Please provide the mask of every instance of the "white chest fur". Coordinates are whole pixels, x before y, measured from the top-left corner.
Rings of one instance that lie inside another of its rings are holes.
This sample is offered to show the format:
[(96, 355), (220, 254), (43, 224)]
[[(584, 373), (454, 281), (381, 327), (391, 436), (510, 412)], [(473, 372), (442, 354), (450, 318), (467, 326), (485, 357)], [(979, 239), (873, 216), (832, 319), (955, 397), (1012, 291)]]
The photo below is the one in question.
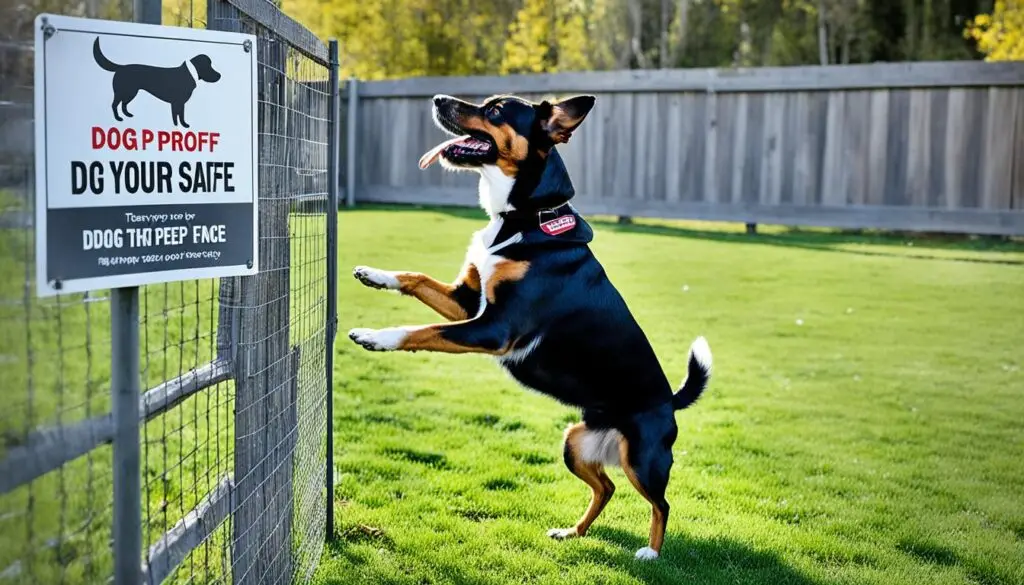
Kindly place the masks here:
[[(481, 289), (480, 304), (475, 318), (479, 318), (488, 308), (486, 293), (489, 281), (494, 277), (496, 269), (506, 258), (499, 253), (505, 246), (518, 242), (522, 238), (521, 234), (517, 234), (505, 240), (499, 242), (495, 241), (504, 221), (499, 218), (495, 218), (484, 228), (474, 234), (467, 254), (467, 260), (475, 266), (480, 277)], [(528, 356), (538, 345), (541, 341), (540, 337), (536, 337), (523, 347), (514, 349), (509, 353), (498, 358), (499, 362), (506, 364), (520, 362)]]
[(514, 179), (505, 175), (496, 165), (485, 165), (479, 169), (480, 174), (479, 189), (478, 193), (480, 206), (492, 217), (498, 213), (510, 209), (508, 199), (514, 184)]
[(467, 260), (475, 266), (480, 277), (481, 291), (480, 305), (476, 317), (482, 315), (487, 306), (486, 291), (488, 282), (494, 275), (496, 266), (506, 258), (497, 254), (498, 250), (491, 251), (492, 246), (502, 243), (494, 241), (502, 226), (503, 222), (499, 217), (491, 220), (486, 227), (474, 233), (467, 254)]

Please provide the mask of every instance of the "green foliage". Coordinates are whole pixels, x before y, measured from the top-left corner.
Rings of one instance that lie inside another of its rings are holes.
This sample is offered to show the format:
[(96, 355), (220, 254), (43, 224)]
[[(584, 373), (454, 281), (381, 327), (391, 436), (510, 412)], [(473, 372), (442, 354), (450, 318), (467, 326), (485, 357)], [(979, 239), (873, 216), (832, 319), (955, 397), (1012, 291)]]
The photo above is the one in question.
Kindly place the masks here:
[(194, 28), (206, 28), (207, 12), (207, 0), (162, 0), (162, 22), (166, 25)]
[[(981, 58), (974, 44), (987, 53), (990, 40), (1006, 43), (1005, 32), (1015, 26), (1013, 1), (997, 1), (997, 12), (977, 23), (998, 22), (984, 38), (964, 34), (964, 24), (991, 7), (991, 0), (500, 0), (485, 2), (460, 0), (283, 0), (282, 8), (323, 38), (338, 37), (342, 50), (342, 74), (370, 80), (415, 76), (495, 74), (667, 67), (722, 67), (834, 63)], [(176, 5), (199, 4), (205, 0), (165, 0), (165, 13), (173, 13)]]
[(569, 70), (587, 70), (592, 68), (589, 56), (588, 23), (582, 2), (562, 2), (555, 0), (524, 0), (523, 7), (518, 11), (516, 19), (509, 28), (509, 34), (504, 47), (504, 53), (501, 69), (501, 73), (536, 73)]

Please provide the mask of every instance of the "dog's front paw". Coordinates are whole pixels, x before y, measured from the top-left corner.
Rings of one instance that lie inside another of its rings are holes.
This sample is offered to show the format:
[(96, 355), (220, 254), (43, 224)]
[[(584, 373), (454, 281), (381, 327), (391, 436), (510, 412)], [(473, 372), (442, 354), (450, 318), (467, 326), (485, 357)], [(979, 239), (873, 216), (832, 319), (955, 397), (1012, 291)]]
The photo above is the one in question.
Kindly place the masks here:
[(577, 529), (575, 528), (566, 528), (562, 529), (558, 528), (554, 528), (548, 531), (547, 536), (556, 540), (563, 540), (579, 536)]
[(635, 557), (638, 560), (646, 561), (658, 559), (659, 553), (653, 549), (649, 547), (645, 547), (640, 549), (636, 552)]
[(358, 266), (353, 269), (353, 276), (363, 284), (368, 287), (377, 289), (392, 290), (397, 290), (400, 285), (398, 280), (393, 273), (366, 266)]
[(406, 336), (405, 330), (401, 328), (393, 328), (376, 330), (365, 328), (356, 328), (350, 330), (348, 335), (350, 339), (367, 350), (374, 351), (392, 351), (397, 349)]

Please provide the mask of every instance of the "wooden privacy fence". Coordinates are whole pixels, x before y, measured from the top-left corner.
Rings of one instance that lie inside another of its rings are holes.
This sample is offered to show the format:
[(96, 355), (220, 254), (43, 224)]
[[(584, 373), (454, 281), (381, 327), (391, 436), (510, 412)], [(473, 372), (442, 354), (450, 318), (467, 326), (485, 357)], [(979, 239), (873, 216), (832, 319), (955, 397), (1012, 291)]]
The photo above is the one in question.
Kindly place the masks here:
[(417, 78), (356, 84), (355, 96), (348, 95), (349, 118), (358, 124), (348, 143), (355, 201), (475, 205), (475, 175), (448, 173), (436, 166), (421, 172), (415, 164), (420, 154), (444, 137), (431, 120), (429, 98), (439, 92), (473, 100), (499, 93), (513, 93), (535, 99), (581, 93), (597, 95), (597, 105), (570, 144), (559, 146), (577, 188), (577, 206), (583, 213), (718, 220), (762, 223), (1024, 235), (1024, 63), (931, 62), (921, 63), (724, 70), (648, 70), (495, 77)]

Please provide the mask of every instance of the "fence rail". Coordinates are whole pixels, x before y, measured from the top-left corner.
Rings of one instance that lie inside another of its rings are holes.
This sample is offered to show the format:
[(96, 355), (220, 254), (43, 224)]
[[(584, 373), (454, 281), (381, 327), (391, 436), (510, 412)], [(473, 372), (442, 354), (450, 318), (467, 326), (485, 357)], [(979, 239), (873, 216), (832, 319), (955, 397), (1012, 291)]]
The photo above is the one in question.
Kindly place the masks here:
[(500, 93), (513, 93), (536, 99), (586, 92), (597, 96), (597, 104), (571, 144), (559, 146), (576, 186), (579, 210), (588, 213), (804, 225), (1024, 235), (1024, 63), (937, 62), (816, 67), (786, 67), (736, 70), (654, 70), (486, 77), (420, 78), (358, 83), (357, 95), (348, 97), (357, 126), (349, 148), (354, 150), (354, 192), (347, 200), (431, 204), (476, 205), (475, 177), (445, 172), (436, 166), (421, 172), (415, 164), (420, 154), (445, 136), (431, 121), (429, 96), (445, 93), (473, 100)]
[[(336, 316), (336, 244), (340, 143), (337, 43), (326, 44), (265, 0), (209, 0), (206, 15), (191, 15), (211, 29), (246, 32), (256, 36), (258, 69), (259, 275), (177, 282), (138, 288), (138, 303), (123, 303), (120, 291), (94, 291), (38, 300), (34, 295), (32, 147), (32, 14), (0, 7), (0, 328), (0, 374), (7, 387), (0, 428), (0, 583), (242, 583), (283, 584), (308, 581), (319, 559), (331, 520), (330, 395)], [(131, 16), (131, 3), (99, 1), (68, 6), (75, 16)], [(154, 1), (135, 2), (152, 19)], [(131, 336), (110, 326), (113, 322), (131, 325)]]

